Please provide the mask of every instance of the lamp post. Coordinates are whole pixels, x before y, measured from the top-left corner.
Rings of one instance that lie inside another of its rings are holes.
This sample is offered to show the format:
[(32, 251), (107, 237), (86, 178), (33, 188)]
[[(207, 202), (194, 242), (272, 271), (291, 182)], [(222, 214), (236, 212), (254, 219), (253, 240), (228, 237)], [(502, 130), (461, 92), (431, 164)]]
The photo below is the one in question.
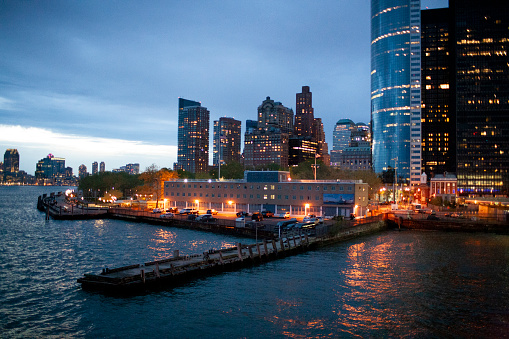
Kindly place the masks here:
[(197, 209), (199, 212), (199, 200), (195, 200), (195, 204), (197, 204)]
[(305, 214), (307, 217), (307, 210), (309, 209), (310, 205), (311, 204), (305, 204)]

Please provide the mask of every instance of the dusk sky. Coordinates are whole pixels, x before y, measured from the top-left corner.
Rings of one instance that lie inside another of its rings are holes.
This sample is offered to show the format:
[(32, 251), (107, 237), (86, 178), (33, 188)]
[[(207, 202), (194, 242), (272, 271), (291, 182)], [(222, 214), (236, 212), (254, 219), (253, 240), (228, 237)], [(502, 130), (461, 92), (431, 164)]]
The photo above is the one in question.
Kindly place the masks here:
[[(246, 119), (256, 120), (258, 107), (267, 96), (295, 110), (295, 95), (307, 84), (313, 93), (314, 116), (322, 118), (330, 151), (332, 147), (332, 130), (337, 120), (347, 118), (357, 122), (370, 122), (370, 0), (270, 1), (30, 1), (0, 1), (0, 155), (8, 148), (17, 148), (20, 154), (20, 169), (34, 175), (36, 162), (50, 153), (66, 159), (66, 166), (71, 166), (77, 175), (79, 164), (85, 164), (90, 172), (93, 161), (105, 161), (107, 171), (129, 163), (139, 162), (141, 171), (153, 163), (161, 167), (172, 168), (177, 152), (177, 135), (178, 97), (199, 101), (211, 112), (211, 124), (220, 117), (227, 116), (241, 120), (244, 134)], [(447, 7), (447, 0), (423, 1), (422, 8)]]

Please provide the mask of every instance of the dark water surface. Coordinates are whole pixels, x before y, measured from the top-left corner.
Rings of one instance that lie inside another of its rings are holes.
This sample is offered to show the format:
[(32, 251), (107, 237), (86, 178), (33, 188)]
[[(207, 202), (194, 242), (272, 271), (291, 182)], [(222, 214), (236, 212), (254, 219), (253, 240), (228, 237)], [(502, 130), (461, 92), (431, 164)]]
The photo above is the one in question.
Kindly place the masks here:
[(233, 246), (237, 241), (250, 242), (242, 239), (187, 230), (113, 220), (69, 221), (44, 221), (44, 215), (36, 210), (37, 195), (60, 189), (48, 187), (0, 187), (0, 337), (65, 337), (112, 338), (127, 337), (228, 338), (251, 337), (265, 338), (304, 337), (322, 338), (329, 337), (509, 337), (509, 236), (485, 234), (391, 231), (358, 239), (256, 267), (206, 278), (172, 289), (131, 297), (114, 297), (82, 291), (76, 280), (85, 273), (98, 273), (104, 268), (145, 262), (170, 256), (176, 248), (183, 254), (199, 253), (209, 249)]

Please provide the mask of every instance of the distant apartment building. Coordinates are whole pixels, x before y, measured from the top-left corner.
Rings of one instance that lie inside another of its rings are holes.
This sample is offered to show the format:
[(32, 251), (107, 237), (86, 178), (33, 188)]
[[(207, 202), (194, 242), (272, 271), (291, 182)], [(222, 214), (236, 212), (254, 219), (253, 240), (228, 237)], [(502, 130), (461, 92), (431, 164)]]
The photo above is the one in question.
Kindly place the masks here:
[(98, 161), (97, 163), (96, 161), (92, 163), (92, 175), (94, 175), (98, 173)]
[(105, 162), (102, 161), (100, 164), (100, 172), (103, 173), (105, 172)]
[(164, 196), (167, 206), (182, 208), (193, 208), (204, 210), (213, 208), (220, 211), (238, 212), (242, 211), (251, 213), (264, 210), (271, 211), (276, 214), (288, 212), (292, 215), (302, 215), (311, 214), (327, 216), (350, 216), (350, 212), (359, 215), (365, 215), (368, 202), (369, 185), (359, 180), (291, 180), (288, 171), (245, 171), (244, 179), (230, 180), (189, 180), (183, 179), (164, 182)]
[(19, 154), (17, 150), (18, 149), (7, 149), (4, 154), (4, 158), (3, 169), (5, 174), (14, 174), (18, 172), (19, 172)]
[(79, 166), (79, 178), (82, 179), (88, 176), (87, 168), (86, 165), (83, 164)]
[(114, 173), (123, 172), (134, 175), (140, 173), (140, 167), (139, 163), (130, 163), (123, 166), (122, 166), (118, 169), (113, 169), (112, 172)]
[(178, 147), (177, 162), (173, 169), (180, 169), (193, 173), (206, 172), (208, 169), (209, 153), (209, 131), (210, 113), (206, 107), (202, 107), (200, 102), (179, 98), (178, 115)]
[(289, 144), (289, 138), (293, 131), (293, 111), (289, 108), (285, 107), (281, 102), (276, 102), (267, 97), (258, 108), (258, 119), (256, 129), (247, 129), (244, 138), (244, 166), (247, 168), (253, 168), (260, 165), (276, 164), (283, 168), (288, 167)]
[(241, 121), (226, 117), (222, 117), (218, 120), (214, 121), (213, 140), (213, 164), (218, 165), (220, 160), (222, 164), (227, 164), (233, 162), (241, 163)]

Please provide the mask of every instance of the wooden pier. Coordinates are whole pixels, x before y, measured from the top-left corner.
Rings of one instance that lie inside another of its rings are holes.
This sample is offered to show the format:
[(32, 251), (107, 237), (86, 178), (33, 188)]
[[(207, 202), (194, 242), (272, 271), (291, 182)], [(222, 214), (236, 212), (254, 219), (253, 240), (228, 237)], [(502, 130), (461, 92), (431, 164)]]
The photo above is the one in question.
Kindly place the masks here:
[(321, 237), (311, 236), (307, 233), (278, 239), (266, 240), (254, 244), (246, 245), (238, 243), (235, 247), (217, 250), (212, 250), (199, 254), (180, 256), (179, 251), (175, 251), (173, 257), (161, 260), (111, 269), (106, 268), (99, 274), (86, 274), (81, 278), (77, 280), (85, 290), (94, 290), (109, 293), (140, 293), (148, 290), (172, 287), (194, 279), (201, 278), (227, 271), (231, 271), (280, 259), (339, 242), (386, 229), (386, 224), (383, 220), (344, 229), (333, 236), (325, 236)]

